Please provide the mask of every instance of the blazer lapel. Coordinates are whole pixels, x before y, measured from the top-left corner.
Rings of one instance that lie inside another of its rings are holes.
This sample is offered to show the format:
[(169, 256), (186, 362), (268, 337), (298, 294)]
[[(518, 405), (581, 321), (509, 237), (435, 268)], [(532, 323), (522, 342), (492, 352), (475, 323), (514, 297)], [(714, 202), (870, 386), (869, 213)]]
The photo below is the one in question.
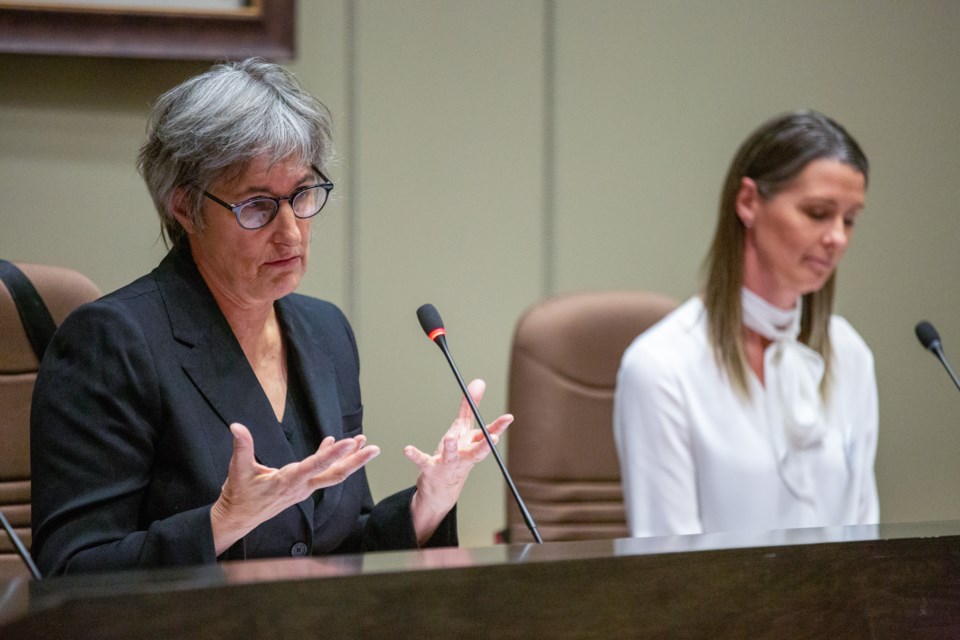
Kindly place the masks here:
[[(335, 368), (329, 355), (322, 329), (310, 324), (294, 302), (294, 296), (288, 296), (279, 300), (276, 305), (282, 326), (292, 355), (291, 361), (302, 382), (304, 394), (314, 423), (320, 425), (321, 437), (332, 436), (339, 441), (343, 436), (342, 415)], [(323, 489), (322, 498), (318, 499), (313, 515), (314, 530), (319, 529), (336, 512), (343, 495), (343, 482)]]
[(305, 394), (314, 419), (320, 425), (322, 436), (332, 436), (338, 439), (343, 437), (340, 402), (338, 394), (338, 385), (333, 364), (325, 347), (322, 331), (311, 326), (289, 297), (278, 300), (277, 305), (278, 313), (287, 341), (287, 345), (293, 356), (292, 361), (303, 384)]

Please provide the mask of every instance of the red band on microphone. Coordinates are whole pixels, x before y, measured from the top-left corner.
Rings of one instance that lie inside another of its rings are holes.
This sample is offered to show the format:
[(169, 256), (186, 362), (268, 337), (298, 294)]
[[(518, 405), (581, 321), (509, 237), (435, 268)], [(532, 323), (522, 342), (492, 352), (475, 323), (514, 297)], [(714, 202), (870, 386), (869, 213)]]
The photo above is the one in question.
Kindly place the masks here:
[(427, 337), (433, 342), (437, 337), (441, 335), (445, 335), (445, 329), (442, 327), (435, 329), (427, 334)]

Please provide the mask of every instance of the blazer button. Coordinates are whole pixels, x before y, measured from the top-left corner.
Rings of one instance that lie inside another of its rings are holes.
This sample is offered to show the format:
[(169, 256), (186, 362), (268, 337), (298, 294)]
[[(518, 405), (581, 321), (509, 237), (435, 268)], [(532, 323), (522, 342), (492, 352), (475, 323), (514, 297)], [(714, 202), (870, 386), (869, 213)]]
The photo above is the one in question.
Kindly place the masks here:
[(308, 551), (308, 546), (303, 542), (297, 542), (290, 548), (291, 556), (296, 557), (306, 556)]

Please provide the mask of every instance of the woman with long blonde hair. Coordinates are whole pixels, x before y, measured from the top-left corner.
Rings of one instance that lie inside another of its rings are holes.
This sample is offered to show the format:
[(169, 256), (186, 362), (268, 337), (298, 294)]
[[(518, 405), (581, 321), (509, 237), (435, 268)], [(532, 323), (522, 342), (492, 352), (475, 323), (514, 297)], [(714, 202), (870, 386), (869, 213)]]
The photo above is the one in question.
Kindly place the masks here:
[(874, 467), (878, 427), (877, 395), (872, 353), (849, 323), (832, 313), (837, 265), (844, 254), (864, 205), (869, 169), (867, 158), (854, 138), (838, 123), (816, 111), (797, 111), (768, 120), (745, 140), (731, 163), (722, 192), (716, 230), (704, 266), (704, 290), (635, 340), (625, 353), (618, 376), (613, 419), (630, 533), (637, 536), (875, 523), (880, 517)]

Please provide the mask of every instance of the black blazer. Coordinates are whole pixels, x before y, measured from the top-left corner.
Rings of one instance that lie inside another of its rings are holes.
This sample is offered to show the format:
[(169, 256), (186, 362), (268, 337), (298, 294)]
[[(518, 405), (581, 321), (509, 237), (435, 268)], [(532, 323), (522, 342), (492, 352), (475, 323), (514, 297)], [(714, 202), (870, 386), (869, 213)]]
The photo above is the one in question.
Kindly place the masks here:
[[(233, 446), (228, 424), (239, 421), (251, 430), (258, 462), (278, 468), (296, 459), (256, 378), (226, 320), (195, 267), (187, 247), (174, 248), (152, 273), (109, 295), (79, 308), (59, 328), (40, 367), (33, 399), (31, 427), (33, 553), (44, 574), (135, 567), (216, 562), (209, 513), (225, 480)], [(256, 528), (223, 555), (231, 559), (332, 553), (417, 547), (409, 509), (412, 487), (374, 505), (363, 469), (338, 485), (327, 488)], [(291, 358), (302, 383), (310, 413), (302, 418), (324, 436), (349, 437), (362, 432), (358, 352), (347, 318), (333, 304), (293, 293), (275, 302)], [(456, 545), (455, 513), (451, 511), (427, 546)]]

